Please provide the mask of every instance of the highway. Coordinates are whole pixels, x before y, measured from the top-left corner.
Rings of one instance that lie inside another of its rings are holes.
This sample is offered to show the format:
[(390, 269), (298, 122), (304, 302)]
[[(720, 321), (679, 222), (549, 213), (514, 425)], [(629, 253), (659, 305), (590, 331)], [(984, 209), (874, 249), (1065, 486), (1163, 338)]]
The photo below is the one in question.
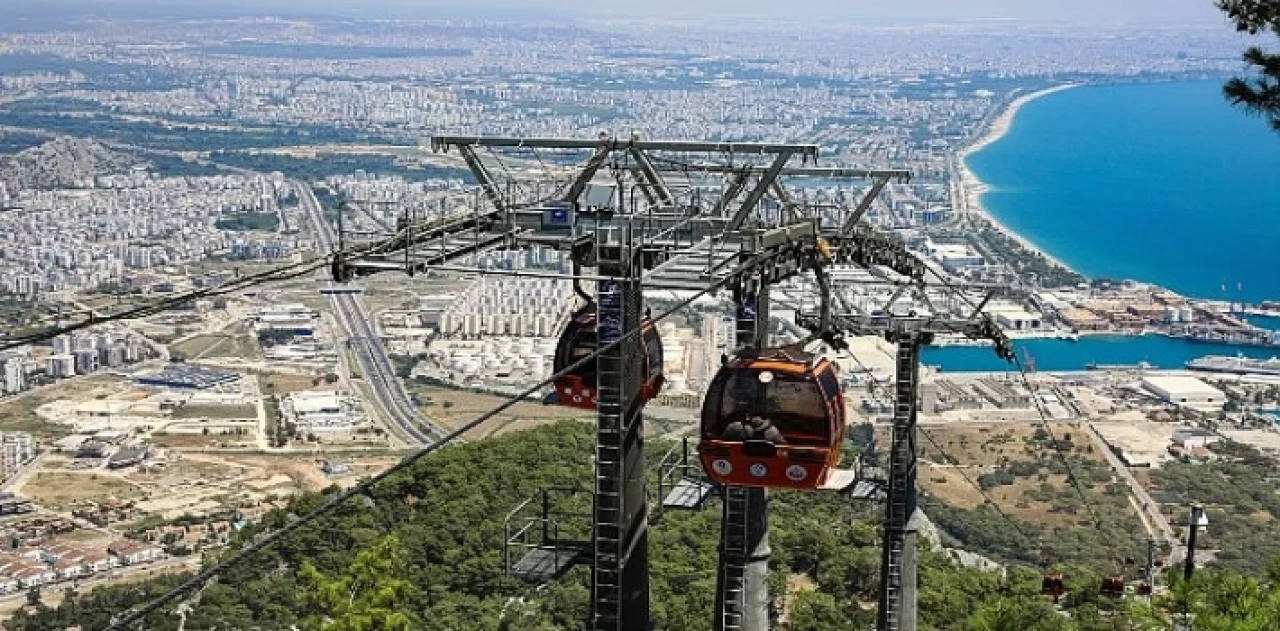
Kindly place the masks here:
[[(408, 396), (395, 372), (392, 364), (361, 303), (351, 294), (330, 294), (330, 299), (336, 318), (356, 357), (363, 377), (373, 390), (377, 406), (382, 409), (386, 418), (415, 443), (426, 444), (443, 436), (446, 432), (423, 417)], [(310, 187), (298, 182), (292, 182), (300, 201), (304, 206), (316, 230), (318, 245), (322, 251), (332, 251), (336, 239)]]

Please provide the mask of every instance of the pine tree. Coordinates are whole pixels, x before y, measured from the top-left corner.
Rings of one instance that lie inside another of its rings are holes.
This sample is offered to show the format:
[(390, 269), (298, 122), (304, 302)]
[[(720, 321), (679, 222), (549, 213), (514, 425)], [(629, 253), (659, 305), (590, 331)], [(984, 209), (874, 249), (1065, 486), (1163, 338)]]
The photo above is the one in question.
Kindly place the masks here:
[(396, 535), (389, 535), (368, 548), (360, 551), (347, 571), (339, 576), (326, 576), (308, 561), (304, 561), (298, 573), (304, 596), (316, 614), (303, 621), (303, 628), (312, 631), (407, 631), (410, 627), (410, 618), (403, 612), (413, 591), (412, 585), (402, 578), (405, 570), (405, 551)]
[[(1280, 132), (1280, 54), (1268, 52), (1259, 46), (1252, 46), (1243, 53), (1244, 61), (1258, 70), (1258, 76), (1232, 79), (1224, 87), (1224, 94), (1234, 104), (1240, 106), (1250, 113), (1267, 118), (1275, 131)], [(1280, 0), (1218, 0), (1217, 4), (1234, 22), (1238, 31), (1256, 35), (1269, 32), (1280, 39)]]

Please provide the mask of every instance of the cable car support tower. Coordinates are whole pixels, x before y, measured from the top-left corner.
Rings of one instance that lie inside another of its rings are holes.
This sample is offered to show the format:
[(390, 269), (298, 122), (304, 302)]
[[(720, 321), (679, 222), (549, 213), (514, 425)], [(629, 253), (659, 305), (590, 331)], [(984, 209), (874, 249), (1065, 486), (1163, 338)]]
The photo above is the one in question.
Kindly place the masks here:
[[(605, 349), (597, 359), (597, 421), (589, 541), (561, 539), (545, 498), (539, 528), (517, 528), (516, 533), (544, 533), (507, 572), (536, 583), (553, 580), (578, 563), (591, 565), (591, 611), (587, 629), (612, 631), (649, 629), (648, 530), (651, 516), (646, 499), (641, 345), (635, 333), (641, 326), (645, 288), (701, 293), (730, 290), (737, 308), (736, 338), (760, 348), (768, 345), (770, 288), (824, 261), (864, 267), (881, 264), (912, 280), (916, 294), (924, 295), (926, 267), (898, 241), (875, 232), (861, 219), (889, 181), (909, 179), (907, 171), (817, 168), (818, 146), (802, 144), (650, 141), (604, 135), (594, 139), (434, 136), (430, 145), (437, 151), (458, 150), (474, 175), (484, 196), (453, 207), (441, 199), (437, 208), (400, 219), (390, 246), (333, 263), (336, 280), (383, 271), (482, 271), (454, 265), (491, 250), (543, 247), (568, 253), (577, 269), (594, 269), (595, 292), (598, 344)], [(1010, 353), (1007, 341), (978, 305), (971, 313), (921, 316), (869, 315), (848, 307), (837, 286), (827, 298), (842, 306), (824, 318), (845, 335), (879, 335), (899, 345), (878, 629), (889, 631), (915, 630), (915, 415), (920, 347), (942, 332), (995, 341), (998, 354)], [(767, 494), (763, 488), (723, 487), (722, 522), (714, 629), (761, 631), (769, 628)], [(798, 201), (782, 182), (791, 177), (859, 178), (871, 182), (855, 205), (839, 207)], [(527, 159), (514, 175), (495, 150), (533, 152), (544, 174), (536, 179)], [(819, 326), (813, 314), (797, 313), (801, 325)], [(881, 313), (889, 314), (906, 287), (900, 288)], [(553, 153), (555, 171), (536, 153), (540, 150)], [(587, 154), (575, 169), (567, 158)], [(694, 153), (718, 159), (692, 161)]]

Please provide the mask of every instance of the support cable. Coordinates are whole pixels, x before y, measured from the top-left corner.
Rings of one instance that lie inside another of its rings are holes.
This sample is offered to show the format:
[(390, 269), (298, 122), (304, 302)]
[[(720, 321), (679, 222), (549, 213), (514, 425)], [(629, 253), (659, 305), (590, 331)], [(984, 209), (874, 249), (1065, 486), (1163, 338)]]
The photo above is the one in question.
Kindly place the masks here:
[[(285, 536), (327, 514), (353, 497), (366, 493), (381, 481), (407, 468), (483, 423), (512, 407), (556, 380), (584, 366), (606, 352), (639, 335), (643, 328), (637, 327), (625, 333), (613, 342), (600, 346), (592, 353), (523, 391), (507, 401), (454, 429), (440, 439), (426, 446), (384, 471), (346, 490), (334, 495), (319, 507), (272, 532), (263, 534), (256, 540), (232, 555), (187, 580), (160, 596), (114, 620), (105, 631), (120, 631), (177, 598), (203, 585), (223, 572), (277, 542)], [(715, 291), (774, 256), (766, 252), (754, 257), (733, 273), (712, 283), (651, 320), (654, 324), (688, 306), (704, 295)]]
[(196, 299), (223, 295), (257, 286), (269, 282), (290, 280), (318, 270), (329, 264), (334, 255), (322, 257), (232, 280), (217, 286), (189, 292), (108, 315), (99, 316), (90, 311), (89, 315), (79, 322), (16, 337), (5, 338), (0, 344), (0, 352), (50, 339), (60, 335), (73, 332), (96, 325), (120, 320), (142, 318), (166, 311)]
[[(1048, 414), (1027, 375), (1026, 371), (1018, 354), (1014, 351), (1012, 360), (1019, 373), (1022, 384), (1029, 392), (1040, 419), (1040, 425), (1048, 433), (1056, 454), (1066, 470), (1068, 478), (1088, 512), (1097, 530), (1103, 531), (1102, 521), (1093, 505), (1089, 500), (1075, 471), (1063, 450), (1049, 422)], [(986, 304), (980, 305), (962, 291), (958, 291), (941, 273), (931, 267), (926, 266), (927, 271), (932, 274), (947, 288), (969, 306), (977, 311), (974, 316), (990, 319), (990, 315), (980, 309)]]

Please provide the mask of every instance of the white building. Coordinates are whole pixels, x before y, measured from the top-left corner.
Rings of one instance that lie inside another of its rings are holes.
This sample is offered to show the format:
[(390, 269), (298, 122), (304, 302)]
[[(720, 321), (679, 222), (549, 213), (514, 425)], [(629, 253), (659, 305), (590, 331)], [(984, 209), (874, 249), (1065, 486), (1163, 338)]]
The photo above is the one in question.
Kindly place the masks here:
[(46, 361), (46, 372), (50, 378), (64, 378), (71, 377), (76, 375), (75, 366), (75, 357), (68, 354), (56, 354), (48, 357)]
[(282, 411), (287, 419), (294, 424), (298, 432), (350, 431), (355, 421), (343, 409), (342, 401), (335, 391), (300, 391), (292, 394), (285, 398), (282, 407)]
[(26, 389), (26, 363), (24, 359), (19, 357), (12, 357), (4, 362), (3, 384), (4, 392), (8, 394), (12, 394), (20, 392)]
[(940, 244), (930, 241), (925, 243), (925, 249), (929, 256), (940, 264), (949, 272), (956, 273), (967, 268), (985, 266), (984, 258), (970, 246), (966, 244)]
[(1222, 441), (1222, 438), (1210, 431), (1196, 428), (1182, 428), (1174, 431), (1171, 438), (1172, 442), (1187, 450), (1203, 447), (1207, 447), (1212, 444)]
[(1033, 313), (1020, 308), (1004, 308), (999, 310), (988, 310), (993, 312), (998, 325), (1005, 329), (1020, 331), (1039, 331), (1042, 327), (1042, 315)]
[(145, 563), (163, 558), (164, 553), (161, 548), (140, 542), (123, 539), (112, 543), (108, 547), (108, 552), (117, 558), (121, 565), (134, 565)]
[(1144, 387), (1165, 402), (1200, 410), (1220, 410), (1225, 406), (1226, 396), (1222, 391), (1194, 377), (1180, 376), (1151, 376), (1143, 378), (1142, 383)]
[(0, 477), (6, 477), (15, 472), (25, 464), (35, 457), (34, 441), (29, 433), (23, 432), (6, 432), (0, 434)]

